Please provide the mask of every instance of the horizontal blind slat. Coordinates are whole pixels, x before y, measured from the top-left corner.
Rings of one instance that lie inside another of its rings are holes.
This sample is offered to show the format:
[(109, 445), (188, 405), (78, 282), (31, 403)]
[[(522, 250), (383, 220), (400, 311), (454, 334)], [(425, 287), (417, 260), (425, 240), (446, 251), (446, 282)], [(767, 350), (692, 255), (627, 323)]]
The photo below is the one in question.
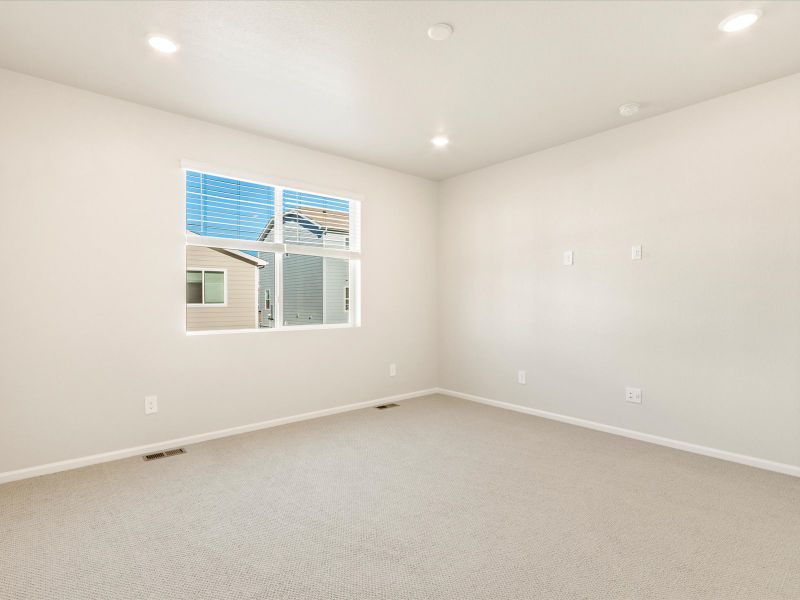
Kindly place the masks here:
[[(204, 238), (218, 238), (268, 244), (274, 240), (273, 231), (276, 214), (276, 187), (188, 170), (186, 174), (186, 228), (188, 232)], [(360, 251), (360, 208), (357, 202), (298, 190), (283, 188), (282, 196), (283, 242), (289, 245), (340, 251)]]
[(219, 237), (254, 241), (258, 240), (275, 214), (275, 187), (186, 170), (186, 229), (195, 234), (206, 237)]

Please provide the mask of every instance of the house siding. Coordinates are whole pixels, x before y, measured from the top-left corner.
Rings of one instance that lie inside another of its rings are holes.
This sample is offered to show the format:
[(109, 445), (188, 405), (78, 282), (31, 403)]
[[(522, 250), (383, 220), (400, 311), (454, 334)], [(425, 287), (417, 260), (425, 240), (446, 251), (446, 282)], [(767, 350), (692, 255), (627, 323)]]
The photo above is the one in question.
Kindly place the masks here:
[(284, 262), (284, 324), (289, 325), (296, 325), (319, 324), (323, 323), (323, 257), (294, 254), (286, 254)]
[[(345, 297), (344, 290), (349, 284), (349, 261), (342, 259), (326, 258), (323, 265), (324, 269), (325, 295), (324, 294), (325, 310), (324, 317), (325, 323), (332, 324), (348, 323), (349, 314), (345, 309)], [(354, 290), (350, 289), (351, 296), (350, 305), (353, 305), (352, 295)]]
[[(349, 264), (347, 260), (296, 254), (286, 254), (284, 261), (284, 284), (283, 313), (284, 325), (302, 325), (348, 323), (349, 314), (344, 309), (344, 288), (348, 286), (349, 274)], [(267, 261), (268, 265), (259, 272), (259, 308), (262, 309), (261, 326), (275, 326), (265, 315), (263, 311), (264, 292), (268, 289), (273, 300), (275, 291), (274, 257), (273, 253), (259, 253), (259, 257)], [(310, 230), (293, 220), (284, 224), (285, 236), (294, 243), (314, 244), (319, 238)], [(343, 244), (345, 236), (335, 233), (328, 233), (328, 239)], [(264, 240), (272, 242), (274, 233), (270, 232)]]
[[(259, 326), (265, 328), (271, 328), (275, 326), (274, 318), (275, 312), (275, 257), (274, 253), (268, 252), (259, 252), (258, 257), (267, 263), (264, 267), (259, 270), (258, 306), (259, 320)], [(265, 298), (267, 290), (269, 292), (270, 302), (270, 308), (266, 309)]]
[(257, 326), (257, 311), (255, 291), (257, 266), (213, 248), (194, 246), (187, 246), (186, 269), (226, 269), (226, 289), (227, 299), (226, 306), (186, 306), (186, 323), (187, 331), (199, 331), (253, 328)]

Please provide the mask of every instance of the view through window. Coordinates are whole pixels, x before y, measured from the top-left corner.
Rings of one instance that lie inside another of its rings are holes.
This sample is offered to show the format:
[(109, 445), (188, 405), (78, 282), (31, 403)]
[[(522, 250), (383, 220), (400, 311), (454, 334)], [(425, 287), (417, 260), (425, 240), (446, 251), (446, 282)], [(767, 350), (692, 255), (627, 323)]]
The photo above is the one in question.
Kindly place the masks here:
[(340, 326), (357, 325), (356, 301), (360, 259), (360, 204), (353, 200), (195, 171), (186, 170), (186, 331), (242, 330), (308, 326)]

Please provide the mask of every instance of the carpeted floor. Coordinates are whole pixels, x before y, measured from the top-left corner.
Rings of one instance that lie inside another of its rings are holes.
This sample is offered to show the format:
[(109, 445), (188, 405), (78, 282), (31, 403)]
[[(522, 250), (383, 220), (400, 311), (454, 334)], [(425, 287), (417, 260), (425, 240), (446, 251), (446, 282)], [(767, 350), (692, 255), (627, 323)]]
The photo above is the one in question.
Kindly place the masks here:
[(738, 599), (800, 599), (800, 480), (456, 399), (436, 396), (407, 401), (389, 410), (368, 409), (190, 446), (186, 455), (148, 462), (135, 458), (0, 486), (0, 596), (3, 600), (344, 599)]

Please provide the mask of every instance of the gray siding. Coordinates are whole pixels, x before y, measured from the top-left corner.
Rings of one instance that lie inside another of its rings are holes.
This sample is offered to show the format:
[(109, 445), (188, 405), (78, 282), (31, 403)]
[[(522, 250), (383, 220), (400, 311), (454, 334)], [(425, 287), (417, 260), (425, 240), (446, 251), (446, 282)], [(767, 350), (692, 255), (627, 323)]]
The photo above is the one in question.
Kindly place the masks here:
[(323, 258), (296, 254), (286, 254), (284, 261), (284, 324), (289, 325), (296, 325), (319, 324), (323, 323)]
[[(274, 318), (275, 312), (275, 257), (274, 253), (266, 252), (259, 252), (258, 257), (267, 262), (266, 266), (259, 270), (258, 310), (259, 312), (259, 327), (266, 328), (271, 328), (275, 326)], [(266, 304), (267, 291), (269, 295), (269, 308)]]
[[(284, 325), (302, 325), (347, 323), (349, 314), (345, 311), (344, 290), (348, 285), (349, 271), (349, 262), (345, 260), (294, 254), (286, 254), (283, 266), (284, 288), (284, 304), (283, 309)], [(259, 257), (269, 264), (259, 271), (259, 327), (274, 327), (274, 321), (270, 321), (269, 317), (274, 315), (275, 273), (274, 268), (275, 258), (273, 253), (259, 253)], [(295, 242), (310, 241), (319, 239), (306, 228), (294, 222), (284, 224), (287, 236)], [(272, 303), (270, 312), (265, 310), (264, 300), (268, 290)], [(333, 237), (344, 238), (343, 234), (329, 234)], [(265, 241), (273, 241), (272, 231)]]
[[(325, 309), (324, 322), (328, 324), (347, 323), (349, 314), (345, 309), (345, 288), (349, 283), (349, 264), (347, 260), (331, 258), (324, 258), (324, 285), (325, 289), (324, 298)], [(351, 294), (350, 307), (353, 305), (351, 288)]]

